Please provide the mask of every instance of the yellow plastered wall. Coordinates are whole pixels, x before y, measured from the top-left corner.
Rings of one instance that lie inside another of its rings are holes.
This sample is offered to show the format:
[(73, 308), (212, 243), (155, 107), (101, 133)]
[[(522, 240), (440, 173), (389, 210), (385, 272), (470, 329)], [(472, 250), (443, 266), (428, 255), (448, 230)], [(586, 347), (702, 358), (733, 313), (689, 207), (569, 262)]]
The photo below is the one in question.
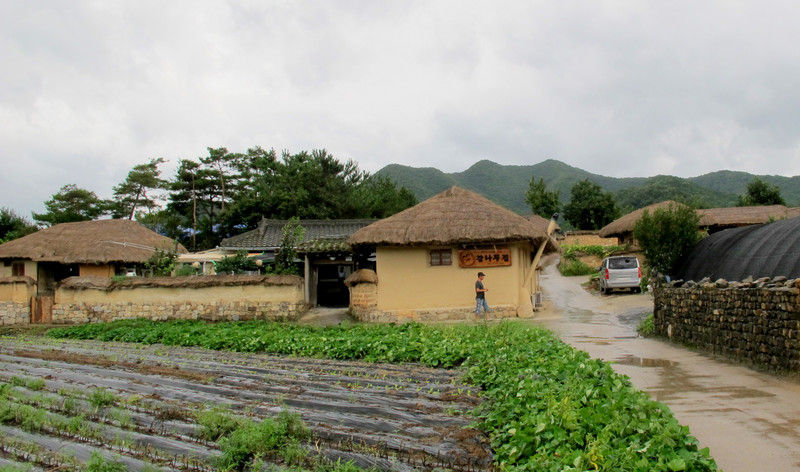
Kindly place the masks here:
[(530, 245), (525, 243), (511, 244), (512, 265), (504, 267), (470, 268), (462, 268), (458, 267), (457, 249), (451, 247), (453, 264), (448, 266), (430, 266), (429, 261), (429, 248), (378, 247), (376, 251), (376, 266), (378, 277), (378, 293), (377, 308), (382, 311), (439, 309), (475, 307), (475, 284), (479, 270), (487, 275), (483, 283), (488, 290), (486, 297), (489, 305), (509, 305), (530, 309), (530, 283), (522, 287), (530, 267)]
[[(25, 276), (31, 277), (32, 279), (37, 280), (38, 278), (38, 267), (37, 262), (31, 261), (25, 261)], [(12, 265), (4, 266), (6, 265), (0, 261), (0, 277), (11, 277), (13, 274)]]
[(221, 303), (242, 300), (249, 302), (297, 303), (303, 301), (303, 285), (276, 285), (272, 286), (256, 285), (245, 285), (243, 286), (229, 286), (194, 288), (182, 287), (177, 288), (155, 287), (143, 287), (132, 289), (121, 289), (108, 292), (96, 289), (76, 290), (60, 288), (55, 291), (55, 304), (78, 304), (82, 303), (93, 304), (156, 303), (172, 304), (184, 302), (197, 303)]
[(83, 264), (79, 266), (79, 277), (104, 277), (109, 278), (114, 275), (114, 270), (113, 266), (106, 264)]
[(30, 299), (35, 295), (35, 286), (29, 285), (25, 283), (20, 282), (16, 283), (6, 283), (0, 284), (0, 301), (9, 301), (17, 303), (30, 303)]

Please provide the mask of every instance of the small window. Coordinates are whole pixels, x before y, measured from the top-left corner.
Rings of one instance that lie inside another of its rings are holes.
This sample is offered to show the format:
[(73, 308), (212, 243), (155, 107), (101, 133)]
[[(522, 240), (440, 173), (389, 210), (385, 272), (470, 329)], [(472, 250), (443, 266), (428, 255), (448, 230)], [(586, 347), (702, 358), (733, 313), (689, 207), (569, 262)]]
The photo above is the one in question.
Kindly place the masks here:
[(25, 276), (25, 263), (23, 262), (14, 262), (12, 265), (12, 276)]
[(430, 266), (437, 266), (450, 265), (452, 264), (451, 255), (451, 249), (446, 249), (442, 250), (430, 250)]

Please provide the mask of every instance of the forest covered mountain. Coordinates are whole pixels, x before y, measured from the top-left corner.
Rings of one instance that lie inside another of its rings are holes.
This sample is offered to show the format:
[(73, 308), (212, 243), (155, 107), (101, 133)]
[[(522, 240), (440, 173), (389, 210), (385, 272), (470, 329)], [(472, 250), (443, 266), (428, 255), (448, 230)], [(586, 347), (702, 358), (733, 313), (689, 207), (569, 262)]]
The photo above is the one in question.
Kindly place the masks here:
[(735, 206), (738, 195), (745, 192), (747, 184), (757, 177), (771, 184), (777, 185), (789, 206), (800, 206), (800, 176), (791, 177), (768, 175), (760, 175), (724, 170), (689, 178), (661, 175), (650, 177), (616, 178), (592, 173), (569, 165), (557, 160), (549, 159), (533, 165), (502, 165), (489, 160), (481, 160), (463, 172), (446, 173), (434, 168), (418, 168), (395, 164), (387, 165), (375, 174), (387, 177), (412, 191), (421, 201), (453, 185), (457, 185), (476, 192), (521, 214), (531, 213), (525, 201), (525, 193), (532, 177), (543, 178), (548, 187), (559, 192), (563, 204), (569, 202), (571, 186), (582, 180), (588, 179), (614, 194), (623, 211), (628, 211), (661, 201), (671, 199), (692, 203), (701, 207)]

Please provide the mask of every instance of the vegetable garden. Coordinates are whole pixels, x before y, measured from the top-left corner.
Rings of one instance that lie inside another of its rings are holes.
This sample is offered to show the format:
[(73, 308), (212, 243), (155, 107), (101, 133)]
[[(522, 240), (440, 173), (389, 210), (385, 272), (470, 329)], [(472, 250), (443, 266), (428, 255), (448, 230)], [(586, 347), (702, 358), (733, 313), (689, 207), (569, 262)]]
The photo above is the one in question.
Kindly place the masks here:
[[(566, 470), (677, 471), (716, 471), (715, 463), (683, 426), (679, 425), (666, 406), (652, 401), (606, 364), (564, 344), (547, 331), (521, 324), (426, 326), (416, 324), (313, 327), (263, 322), (230, 322), (213, 324), (193, 321), (158, 322), (133, 320), (53, 329), (48, 338), (4, 337), (0, 353), (0, 380), (5, 381), (0, 406), (0, 423), (7, 433), (1, 443), (5, 459), (20, 460), (27, 449), (42, 448), (41, 466), (47, 466), (47, 441), (67, 441), (86, 449), (77, 460), (116, 461), (123, 467), (140, 470), (149, 467), (186, 470), (249, 470), (263, 467), (326, 470), (341, 468), (559, 471)], [(38, 415), (51, 423), (43, 429), (24, 418)], [(34, 415), (14, 413), (28, 407), (43, 411)], [(120, 457), (96, 454), (110, 449), (99, 444), (108, 444)]]

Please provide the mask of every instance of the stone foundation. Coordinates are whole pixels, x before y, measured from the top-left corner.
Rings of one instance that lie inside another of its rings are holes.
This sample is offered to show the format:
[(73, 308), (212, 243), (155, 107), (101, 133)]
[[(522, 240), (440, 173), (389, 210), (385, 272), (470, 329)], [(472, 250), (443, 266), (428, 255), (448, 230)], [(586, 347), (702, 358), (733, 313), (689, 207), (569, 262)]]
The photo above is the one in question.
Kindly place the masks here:
[(110, 303), (106, 304), (90, 303), (60, 304), (53, 307), (53, 323), (64, 324), (95, 322), (108, 322), (121, 319), (144, 318), (153, 320), (194, 319), (213, 321), (241, 321), (258, 319), (263, 320), (284, 321), (297, 320), (307, 309), (304, 302), (285, 302), (276, 303), (268, 302), (230, 301), (228, 302), (204, 303), (181, 302), (170, 304), (161, 302), (157, 303)]
[(30, 304), (14, 302), (12, 301), (0, 301), (0, 325), (9, 325), (28, 324), (30, 321)]
[[(361, 321), (368, 322), (390, 323), (421, 322), (462, 321), (481, 320), (485, 319), (483, 313), (477, 318), (473, 308), (456, 307), (458, 308), (451, 308), (384, 311), (375, 309), (367, 310), (352, 310), (353, 316)], [(491, 310), (486, 319), (491, 320), (517, 318), (517, 306), (490, 306)]]
[(787, 280), (784, 276), (737, 282), (703, 280), (699, 283), (678, 281), (658, 287), (654, 292), (654, 317), (656, 332), (673, 340), (690, 345), (746, 363), (751, 363), (771, 370), (800, 372), (800, 280)]

